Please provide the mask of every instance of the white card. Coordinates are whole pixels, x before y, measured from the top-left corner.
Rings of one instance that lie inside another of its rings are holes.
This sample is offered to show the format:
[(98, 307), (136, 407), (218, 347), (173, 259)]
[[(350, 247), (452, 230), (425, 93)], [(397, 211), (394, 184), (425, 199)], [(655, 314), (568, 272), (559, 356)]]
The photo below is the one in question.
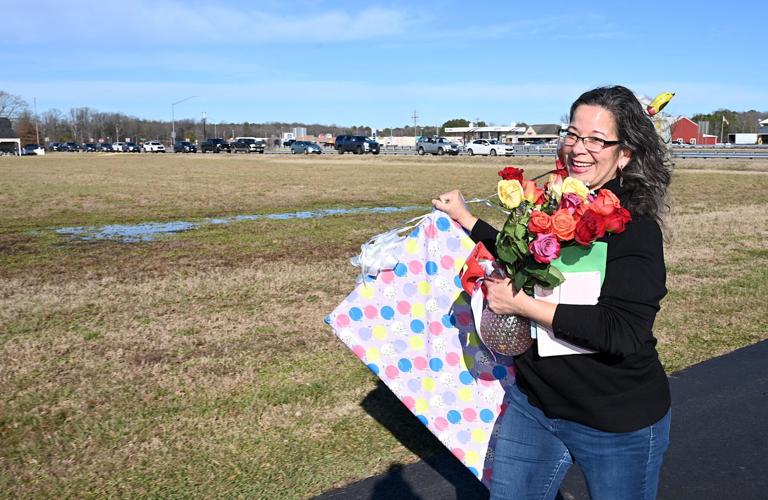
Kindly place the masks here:
[[(584, 305), (592, 305), (597, 303), (601, 288), (601, 278), (599, 270), (598, 271), (584, 272), (563, 273), (566, 279), (561, 285), (552, 289), (546, 289), (536, 286), (534, 290), (534, 296), (538, 299), (553, 303)], [(538, 353), (543, 357), (561, 355), (592, 353), (597, 352), (580, 347), (555, 337), (553, 331), (538, 324), (535, 324)]]

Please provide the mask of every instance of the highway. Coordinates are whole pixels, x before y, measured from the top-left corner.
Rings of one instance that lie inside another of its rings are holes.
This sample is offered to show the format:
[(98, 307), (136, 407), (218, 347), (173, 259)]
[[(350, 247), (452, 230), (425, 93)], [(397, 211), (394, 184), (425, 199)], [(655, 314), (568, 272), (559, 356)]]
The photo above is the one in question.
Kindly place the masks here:
[[(736, 147), (701, 147), (687, 147), (679, 148), (675, 146), (672, 150), (672, 158), (725, 159), (768, 159), (768, 146)], [(555, 157), (555, 148), (551, 146), (516, 146), (514, 156), (521, 157)], [(382, 146), (380, 154), (390, 156), (417, 155), (415, 148), (409, 147), (390, 147)], [(265, 154), (290, 154), (290, 149), (285, 147), (268, 149)], [(332, 148), (323, 148), (323, 154), (339, 154)], [(460, 155), (464, 156), (467, 154), (461, 151)]]

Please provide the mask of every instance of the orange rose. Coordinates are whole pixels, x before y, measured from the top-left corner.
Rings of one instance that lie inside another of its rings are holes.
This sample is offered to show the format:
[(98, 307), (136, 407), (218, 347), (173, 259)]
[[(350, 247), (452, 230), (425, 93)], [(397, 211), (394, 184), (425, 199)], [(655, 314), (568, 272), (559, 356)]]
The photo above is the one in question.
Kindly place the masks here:
[(574, 237), (574, 233), (576, 226), (576, 222), (572, 215), (568, 211), (567, 209), (559, 209), (551, 217), (552, 232), (559, 240), (564, 241), (572, 240)]
[(536, 234), (543, 233), (549, 233), (551, 226), (551, 217), (544, 212), (535, 210), (531, 212), (531, 217), (528, 224), (528, 230), (532, 233)]
[(590, 209), (603, 216), (607, 216), (614, 212), (616, 209), (620, 208), (620, 201), (609, 189), (601, 189), (598, 193), (596, 198), (590, 205)]
[(542, 204), (542, 197), (544, 194), (544, 189), (537, 186), (535, 182), (530, 180), (525, 180), (522, 184), (524, 191), (523, 198), (530, 203), (534, 205), (538, 205)]

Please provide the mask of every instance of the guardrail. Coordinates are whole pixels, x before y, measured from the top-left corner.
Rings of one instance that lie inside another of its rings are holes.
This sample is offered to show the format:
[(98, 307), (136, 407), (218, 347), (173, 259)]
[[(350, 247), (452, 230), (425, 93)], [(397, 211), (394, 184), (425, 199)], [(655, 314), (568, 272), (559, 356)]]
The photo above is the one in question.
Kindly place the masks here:
[[(694, 148), (685, 147), (681, 148), (673, 147), (671, 155), (673, 158), (728, 159), (768, 159), (768, 145), (758, 145), (748, 148), (741, 147), (701, 146)], [(548, 145), (543, 146), (516, 146), (514, 156), (523, 157), (554, 157), (556, 153), (556, 147)], [(417, 155), (416, 147), (407, 146), (381, 146), (381, 155)], [(284, 147), (275, 147), (267, 150), (265, 154), (291, 154), (290, 148)], [(323, 154), (338, 154), (333, 148), (323, 147)], [(467, 156), (466, 152), (462, 151), (458, 155)]]

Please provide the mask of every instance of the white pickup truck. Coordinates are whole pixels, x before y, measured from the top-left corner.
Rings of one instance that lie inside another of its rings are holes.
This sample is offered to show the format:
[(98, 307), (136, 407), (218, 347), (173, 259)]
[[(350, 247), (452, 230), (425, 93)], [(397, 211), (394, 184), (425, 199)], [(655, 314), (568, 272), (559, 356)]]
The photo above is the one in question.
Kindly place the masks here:
[(486, 155), (495, 156), (499, 155), (510, 156), (514, 156), (514, 146), (491, 140), (479, 139), (471, 142), (465, 146), (467, 154), (471, 156), (476, 155)]

